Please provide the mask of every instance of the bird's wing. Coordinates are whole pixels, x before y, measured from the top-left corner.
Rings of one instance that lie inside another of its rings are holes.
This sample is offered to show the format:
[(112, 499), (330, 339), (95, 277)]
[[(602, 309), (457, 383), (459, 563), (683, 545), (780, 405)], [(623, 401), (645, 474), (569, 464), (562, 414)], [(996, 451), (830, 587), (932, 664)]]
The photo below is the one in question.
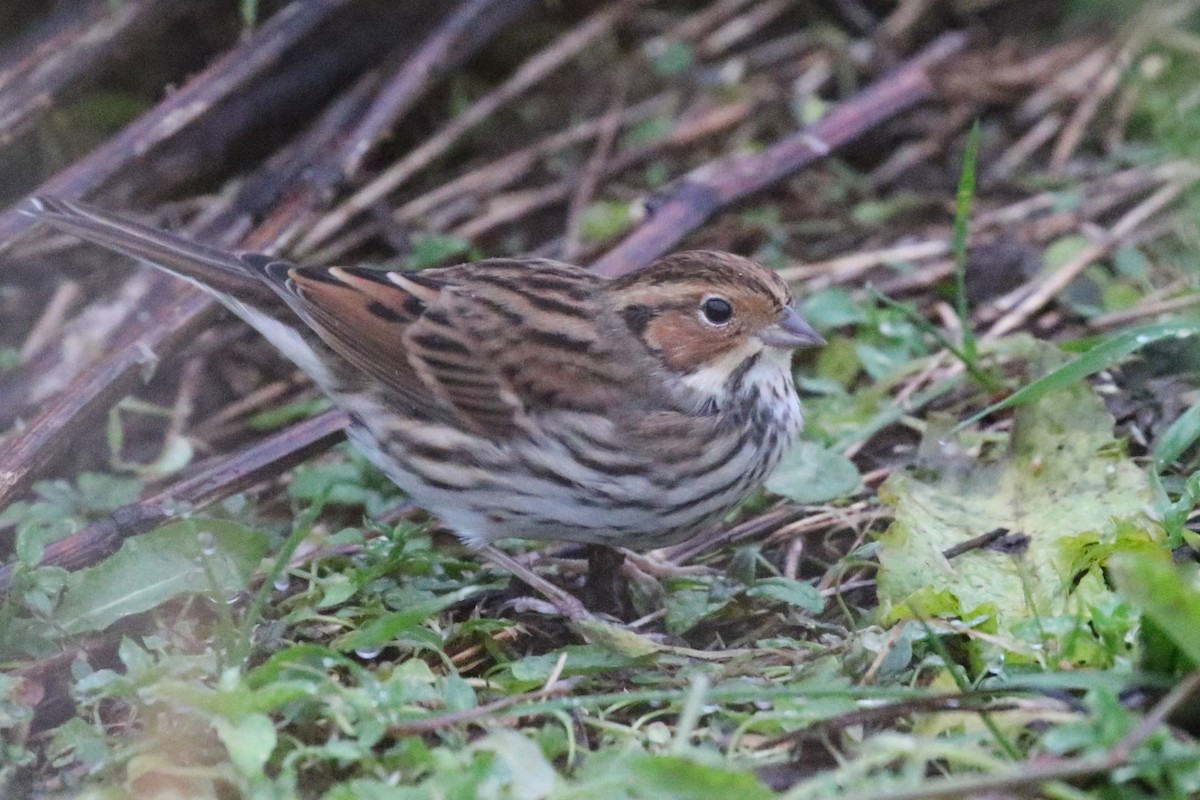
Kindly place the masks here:
[(390, 400), (416, 416), (457, 421), (462, 426), (493, 438), (504, 438), (515, 432), (516, 405), (501, 395), (501, 387), (485, 364), (473, 353), (470, 339), (451, 327), (438, 326), (445, 314), (438, 309), (447, 286), (428, 275), (393, 273), (363, 268), (303, 268), (291, 266), (281, 275), (276, 267), (269, 270), (293, 296), (288, 304), (309, 323), (325, 343), (358, 370), (376, 381)]
[(358, 268), (289, 268), (285, 283), (299, 302), (290, 303), (335, 351), (400, 397), (414, 400), (415, 389), (451, 412), (463, 427), (499, 441), (521, 431), (530, 415), (552, 410), (604, 411), (619, 406), (628, 395), (633, 371), (628, 357), (612, 357), (610, 344), (598, 324), (597, 288), (603, 281), (583, 269), (546, 261), (495, 260), (424, 272), (387, 272)]

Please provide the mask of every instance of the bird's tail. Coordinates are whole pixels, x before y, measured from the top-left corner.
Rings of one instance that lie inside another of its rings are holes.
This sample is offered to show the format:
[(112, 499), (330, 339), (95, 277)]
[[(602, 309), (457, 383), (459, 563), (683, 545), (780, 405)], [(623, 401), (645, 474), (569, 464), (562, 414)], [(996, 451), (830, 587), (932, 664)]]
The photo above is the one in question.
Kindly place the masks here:
[(239, 255), (197, 243), (175, 234), (156, 229), (80, 202), (50, 197), (32, 197), (19, 208), (21, 212), (86, 240), (140, 260), (189, 280), (214, 293), (253, 301), (273, 294), (248, 261)]

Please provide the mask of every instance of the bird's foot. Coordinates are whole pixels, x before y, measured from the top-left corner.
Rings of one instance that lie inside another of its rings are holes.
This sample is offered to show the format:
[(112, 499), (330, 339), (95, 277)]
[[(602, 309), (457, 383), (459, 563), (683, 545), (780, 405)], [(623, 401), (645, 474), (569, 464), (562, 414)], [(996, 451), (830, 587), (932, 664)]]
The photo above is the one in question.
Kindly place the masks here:
[(540, 594), (554, 606), (562, 616), (571, 622), (590, 621), (596, 619), (579, 599), (538, 575), (532, 570), (508, 554), (493, 545), (489, 545), (481, 549), (482, 555), (491, 563), (509, 572)]

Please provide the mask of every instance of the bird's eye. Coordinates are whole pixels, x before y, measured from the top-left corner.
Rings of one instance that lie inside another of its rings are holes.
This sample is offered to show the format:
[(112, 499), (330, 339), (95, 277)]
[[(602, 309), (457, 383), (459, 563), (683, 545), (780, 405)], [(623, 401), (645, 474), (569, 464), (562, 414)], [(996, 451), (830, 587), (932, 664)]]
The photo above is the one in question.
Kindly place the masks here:
[(720, 326), (728, 323), (734, 313), (731, 303), (723, 297), (712, 296), (707, 298), (702, 302), (701, 311), (705, 320), (711, 324)]

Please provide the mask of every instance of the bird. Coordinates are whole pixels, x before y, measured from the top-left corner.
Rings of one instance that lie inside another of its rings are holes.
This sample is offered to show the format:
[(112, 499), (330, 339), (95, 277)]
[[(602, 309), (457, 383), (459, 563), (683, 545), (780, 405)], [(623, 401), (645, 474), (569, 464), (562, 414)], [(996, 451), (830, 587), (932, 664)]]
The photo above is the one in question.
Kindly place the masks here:
[(75, 236), (150, 264), (193, 283), (255, 329), (313, 380), (349, 417), (349, 440), (413, 500), (474, 548), (512, 537), (649, 550), (677, 543), (709, 529), (759, 487), (802, 431), (803, 416), (790, 365), (794, 349), (823, 345), (825, 339), (798, 313), (788, 286), (777, 273), (741, 256), (719, 251), (687, 251), (666, 255), (642, 270), (614, 278), (545, 258), (499, 258), (419, 271), (394, 271), (365, 266), (301, 266), (267, 254), (224, 251), (80, 202), (36, 196), (21, 206), (24, 213)]

